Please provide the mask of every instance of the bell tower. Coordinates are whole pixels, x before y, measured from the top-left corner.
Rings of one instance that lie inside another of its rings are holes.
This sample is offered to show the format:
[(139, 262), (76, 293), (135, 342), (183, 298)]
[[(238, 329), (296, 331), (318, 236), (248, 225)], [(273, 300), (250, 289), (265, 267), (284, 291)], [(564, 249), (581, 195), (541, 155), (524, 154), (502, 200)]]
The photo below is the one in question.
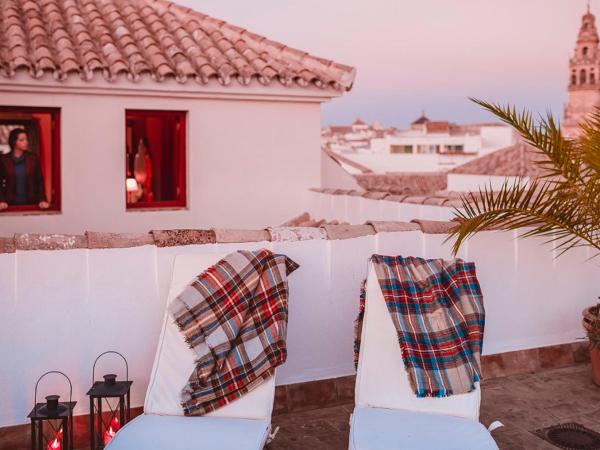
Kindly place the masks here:
[(577, 137), (579, 130), (577, 125), (593, 110), (596, 105), (600, 105), (600, 67), (599, 36), (596, 28), (595, 17), (590, 11), (590, 7), (588, 2), (587, 12), (583, 15), (574, 54), (570, 60), (569, 68), (568, 102), (565, 108), (563, 124), (563, 133), (569, 137)]

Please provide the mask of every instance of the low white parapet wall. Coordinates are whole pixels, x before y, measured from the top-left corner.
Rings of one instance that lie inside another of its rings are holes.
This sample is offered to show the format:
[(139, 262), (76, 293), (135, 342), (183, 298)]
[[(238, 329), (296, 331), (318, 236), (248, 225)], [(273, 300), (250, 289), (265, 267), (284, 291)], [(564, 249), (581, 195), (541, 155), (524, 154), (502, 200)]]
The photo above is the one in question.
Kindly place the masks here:
[(308, 212), (312, 218), (330, 221), (346, 222), (352, 224), (360, 224), (370, 220), (381, 221), (409, 221), (415, 218), (430, 220), (451, 220), (454, 216), (454, 207), (460, 206), (459, 194), (455, 193), (447, 195), (404, 195), (390, 194), (386, 192), (359, 191), (336, 189), (312, 189), (308, 195)]
[[(246, 232), (258, 242), (235, 243), (236, 235), (221, 233), (221, 242), (200, 244), (203, 231), (198, 231), (199, 240), (180, 240), (177, 233), (129, 238), (88, 236), (87, 249), (84, 237), (18, 237), (13, 241), (0, 243), (0, 343), (0, 388), (1, 394), (0, 427), (23, 423), (33, 403), (33, 391), (36, 379), (46, 370), (62, 370), (72, 379), (77, 414), (87, 413), (88, 403), (85, 394), (91, 383), (91, 369), (96, 356), (107, 349), (124, 353), (129, 362), (129, 375), (133, 381), (132, 406), (142, 406), (161, 326), (174, 258), (178, 254), (201, 253), (226, 253), (241, 249), (265, 248), (287, 255), (301, 265), (290, 277), (288, 360), (277, 372), (277, 384), (286, 384), (353, 374), (353, 322), (357, 312), (360, 281), (366, 276), (368, 257), (374, 253), (442, 258), (450, 258), (448, 243), (444, 245), (446, 224), (409, 224), (377, 223), (352, 227), (332, 227)], [(555, 260), (553, 251), (536, 239), (517, 241), (513, 232), (485, 232), (474, 237), (463, 249), (461, 257), (475, 261), (485, 300), (487, 315), (484, 346), (484, 355), (570, 342), (583, 336), (580, 324), (580, 310), (593, 303), (600, 291), (599, 260), (588, 260), (590, 254), (583, 248)], [(115, 371), (122, 376), (119, 360), (109, 358), (97, 368), (100, 374)], [(66, 393), (59, 378), (49, 378), (43, 389)], [(137, 246), (126, 247), (128, 241)], [(126, 248), (96, 248), (113, 246)]]

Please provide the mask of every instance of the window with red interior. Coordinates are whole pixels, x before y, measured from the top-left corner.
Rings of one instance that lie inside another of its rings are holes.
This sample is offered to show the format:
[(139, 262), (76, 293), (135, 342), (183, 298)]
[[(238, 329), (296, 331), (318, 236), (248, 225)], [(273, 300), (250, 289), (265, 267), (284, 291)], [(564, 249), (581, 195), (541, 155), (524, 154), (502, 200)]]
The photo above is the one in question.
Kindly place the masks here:
[(186, 206), (186, 113), (181, 111), (127, 110), (126, 114), (125, 183), (127, 210), (150, 208), (182, 208)]
[(60, 190), (60, 108), (0, 106), (0, 214), (5, 212), (28, 213), (36, 211), (59, 211), (61, 199)]

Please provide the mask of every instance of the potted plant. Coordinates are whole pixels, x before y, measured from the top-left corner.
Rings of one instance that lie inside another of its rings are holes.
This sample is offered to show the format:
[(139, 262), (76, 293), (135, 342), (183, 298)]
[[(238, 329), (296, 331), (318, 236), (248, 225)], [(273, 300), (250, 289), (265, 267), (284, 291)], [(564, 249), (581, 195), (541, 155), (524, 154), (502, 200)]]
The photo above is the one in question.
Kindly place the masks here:
[[(554, 243), (559, 255), (576, 247), (589, 246), (600, 253), (600, 107), (580, 127), (580, 136), (571, 140), (563, 136), (560, 127), (550, 114), (536, 122), (528, 111), (520, 112), (513, 107), (505, 107), (475, 99), (471, 99), (511, 126), (540, 158), (533, 162), (539, 166), (541, 176), (526, 183), (519, 179), (512, 183), (505, 182), (495, 193), (491, 186), (482, 188), (478, 194), (470, 193), (461, 197), (462, 207), (455, 210), (456, 224), (451, 231), (448, 239), (453, 239), (453, 253), (457, 253), (464, 240), (480, 231), (492, 229), (514, 230), (528, 228), (519, 237), (540, 236), (546, 238), (546, 243)], [(600, 385), (600, 304), (584, 309), (584, 325), (589, 339), (595, 382)]]
[(582, 322), (588, 338), (590, 348), (590, 352), (594, 382), (598, 385), (600, 385), (600, 302), (597, 305), (584, 309)]

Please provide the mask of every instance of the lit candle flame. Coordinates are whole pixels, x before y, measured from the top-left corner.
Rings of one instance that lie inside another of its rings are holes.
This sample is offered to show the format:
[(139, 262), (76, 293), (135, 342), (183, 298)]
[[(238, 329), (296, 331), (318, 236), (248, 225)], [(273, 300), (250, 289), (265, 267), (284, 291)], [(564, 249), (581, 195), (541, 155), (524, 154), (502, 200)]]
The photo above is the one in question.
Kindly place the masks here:
[(104, 442), (105, 446), (115, 435), (116, 433), (117, 432), (113, 430), (112, 426), (109, 426), (109, 428), (104, 434)]
[(59, 437), (56, 437), (48, 444), (47, 449), (48, 450), (61, 450), (62, 446), (61, 447), (61, 443), (58, 438)]

